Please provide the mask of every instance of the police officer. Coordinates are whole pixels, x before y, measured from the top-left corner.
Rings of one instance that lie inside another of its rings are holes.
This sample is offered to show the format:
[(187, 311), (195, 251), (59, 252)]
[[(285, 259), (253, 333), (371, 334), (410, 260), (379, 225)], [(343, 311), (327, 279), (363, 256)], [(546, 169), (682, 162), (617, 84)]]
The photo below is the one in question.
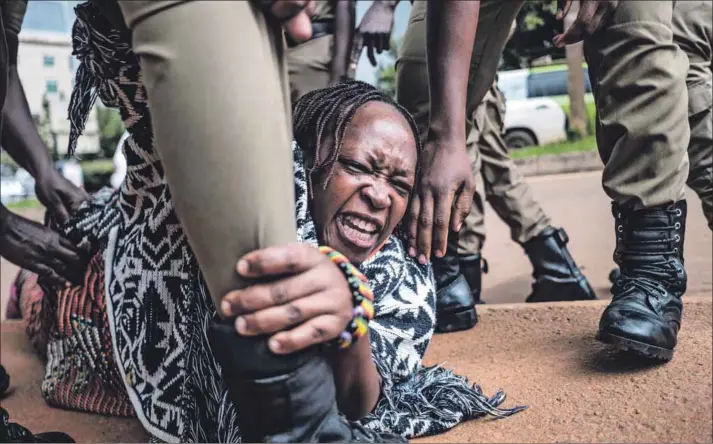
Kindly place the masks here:
[[(505, 104), (504, 97), (497, 87), (497, 82), (491, 81), (490, 86), (465, 123), (468, 129), (466, 145), (473, 177), (483, 183), (483, 188), (476, 188), (472, 207), (459, 232), (451, 232), (446, 255), (442, 258), (434, 258), (433, 262), (437, 288), (437, 326), (440, 332), (455, 331), (472, 327), (477, 320), (474, 304), (481, 302), (481, 275), (484, 263), (480, 253), (485, 240), (484, 219), (484, 200), (488, 201), (501, 219), (510, 226), (512, 239), (523, 247), (533, 266), (534, 284), (527, 302), (535, 302), (596, 299), (594, 292), (573, 259), (566, 246), (568, 239), (564, 230), (553, 226), (509, 156), (503, 137)], [(397, 75), (396, 90), (398, 100), (414, 115), (424, 138), (428, 123), (429, 95), (426, 62), (426, 41), (425, 2), (414, 2), (400, 57), (396, 63)], [(517, 12), (517, 8), (482, 3), (481, 13), (495, 7)], [(501, 24), (508, 30), (503, 45), (514, 31), (514, 22)], [(477, 73), (470, 72), (478, 80)]]
[[(605, 164), (602, 181), (605, 191), (611, 199), (617, 245), (614, 257), (623, 272), (611, 289), (613, 298), (600, 320), (598, 338), (621, 349), (655, 359), (668, 360), (672, 358), (681, 319), (682, 297), (686, 287), (683, 253), (686, 213), (684, 186), (688, 178), (689, 161), (687, 151), (689, 134), (686, 82), (688, 64), (685, 55), (673, 39), (673, 1), (604, 1), (582, 0), (577, 19), (565, 33), (554, 38), (557, 46), (585, 40), (585, 52), (597, 107), (597, 138), (600, 155)], [(431, 100), (425, 154), (434, 161), (453, 168), (450, 174), (437, 178), (432, 170), (421, 177), (423, 198), (438, 193), (449, 198), (456, 195), (456, 213), (466, 207), (466, 200), (453, 190), (469, 190), (467, 179), (459, 167), (467, 156), (465, 148), (466, 133), (462, 123), (473, 102), (477, 105), (494, 79), (497, 60), (503, 48), (511, 22), (519, 8), (518, 2), (483, 1), (479, 2), (429, 2), (427, 59)], [(420, 16), (412, 14), (411, 20), (425, 18), (425, 9)], [(460, 221), (456, 218), (452, 225), (458, 230)]]

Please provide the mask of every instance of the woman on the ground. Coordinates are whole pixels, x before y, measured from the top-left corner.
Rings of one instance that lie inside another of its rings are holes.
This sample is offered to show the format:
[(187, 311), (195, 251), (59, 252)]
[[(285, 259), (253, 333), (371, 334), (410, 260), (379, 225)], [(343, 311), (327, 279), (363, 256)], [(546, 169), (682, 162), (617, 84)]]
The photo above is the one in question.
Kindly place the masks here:
[[(430, 264), (421, 265), (406, 255), (397, 229), (406, 211), (418, 169), (420, 145), (411, 116), (387, 96), (363, 82), (352, 82), (308, 93), (294, 106), (294, 164), (298, 237), (302, 244), (293, 246), (292, 268), (305, 271), (282, 281), (282, 291), (272, 293), (260, 284), (226, 295), (224, 312), (238, 316), (238, 332), (246, 336), (270, 334), (280, 344), (272, 350), (278, 353), (291, 353), (315, 343), (332, 344), (351, 316), (351, 300), (336, 300), (320, 289), (322, 284), (310, 259), (311, 246), (326, 245), (344, 254), (369, 279), (374, 295), (374, 318), (370, 324), (371, 332), (346, 349), (335, 348), (331, 354), (339, 408), (350, 420), (360, 419), (369, 427), (410, 437), (442, 432), (463, 420), (485, 413), (504, 415), (512, 412), (495, 408), (504, 400), (500, 393), (490, 400), (462, 379), (441, 368), (424, 369), (420, 364), (434, 329), (434, 292)], [(43, 332), (55, 322), (47, 348), (43, 334), (34, 334), (36, 344), (47, 349), (48, 375), (43, 388), (46, 399), (52, 404), (109, 414), (131, 415), (134, 411), (150, 433), (188, 441), (234, 441), (240, 437), (233, 406), (229, 401), (205, 331), (215, 311), (187, 248), (174, 258), (174, 287), (182, 292), (164, 294), (174, 306), (187, 308), (167, 313), (166, 305), (158, 307), (150, 285), (117, 298), (111, 279), (104, 285), (105, 259), (112, 255), (101, 248), (101, 234), (120, 212), (119, 203), (140, 192), (135, 171), (148, 167), (135, 150), (143, 145), (145, 135), (134, 133), (125, 147), (131, 167), (121, 190), (103, 197), (101, 193), (62, 231), (74, 241), (93, 243), (97, 251), (87, 272), (84, 286), (65, 289), (44, 299), (31, 276), (21, 284), (21, 302), (34, 332)], [(182, 391), (171, 405), (181, 421), (162, 427), (151, 420), (151, 414), (174, 388), (166, 381), (177, 381)], [(255, 268), (268, 275), (269, 248), (245, 257), (253, 267), (236, 266), (246, 278), (258, 278)], [(94, 400), (72, 394), (77, 374), (88, 374), (96, 395)], [(164, 372), (162, 379), (134, 372), (133, 358)], [(93, 354), (79, 347), (80, 338), (98, 337)], [(63, 307), (77, 307), (46, 318), (57, 297)], [(170, 365), (179, 352), (192, 371)], [(131, 321), (142, 324), (140, 329), (120, 325)], [(170, 235), (166, 227), (156, 226), (153, 230)], [(150, 251), (144, 251), (144, 261), (154, 260)], [(255, 267), (257, 255), (262, 255), (262, 267)], [(151, 397), (144, 388), (153, 383)], [(446, 403), (449, 413), (440, 408)]]

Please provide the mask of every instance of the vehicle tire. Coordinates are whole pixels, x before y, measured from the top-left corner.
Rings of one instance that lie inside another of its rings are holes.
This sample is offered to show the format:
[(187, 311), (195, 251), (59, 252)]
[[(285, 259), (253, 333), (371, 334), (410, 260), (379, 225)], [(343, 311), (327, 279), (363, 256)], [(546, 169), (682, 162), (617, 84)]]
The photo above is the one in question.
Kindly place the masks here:
[(504, 140), (506, 145), (509, 149), (518, 149), (526, 147), (538, 145), (533, 135), (529, 132), (525, 130), (516, 129), (508, 132), (505, 136)]

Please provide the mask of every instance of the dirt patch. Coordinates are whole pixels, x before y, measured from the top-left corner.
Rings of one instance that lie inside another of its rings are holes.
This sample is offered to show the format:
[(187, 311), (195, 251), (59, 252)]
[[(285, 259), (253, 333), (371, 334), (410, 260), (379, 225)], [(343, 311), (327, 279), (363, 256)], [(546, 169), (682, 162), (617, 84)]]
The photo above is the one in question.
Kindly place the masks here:
[(616, 353), (594, 339), (597, 323), (606, 301), (564, 305), (554, 304), (523, 309), (523, 305), (490, 307), (480, 310), (480, 321), (472, 331), (436, 336), (427, 353), (428, 364), (441, 363), (482, 386), (487, 395), (501, 388), (508, 394), (507, 406), (528, 405), (528, 410), (506, 419), (469, 421), (445, 434), (421, 439), (417, 442), (676, 442), (713, 442), (711, 370), (712, 331), (711, 297), (688, 298), (684, 311), (684, 321), (675, 357), (669, 364), (649, 365)]

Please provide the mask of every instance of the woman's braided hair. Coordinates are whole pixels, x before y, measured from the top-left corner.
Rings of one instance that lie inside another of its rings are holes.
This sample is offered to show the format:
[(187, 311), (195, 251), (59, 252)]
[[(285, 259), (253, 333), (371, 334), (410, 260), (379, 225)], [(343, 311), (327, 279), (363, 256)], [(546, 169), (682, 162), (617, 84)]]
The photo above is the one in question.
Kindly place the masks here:
[[(342, 147), (343, 137), (348, 126), (359, 107), (370, 101), (378, 101), (391, 105), (406, 119), (410, 126), (417, 144), (417, 175), (420, 168), (420, 155), (422, 146), (417, 127), (413, 118), (406, 109), (389, 96), (368, 83), (351, 80), (342, 83), (312, 91), (304, 95), (293, 106), (293, 131), (295, 140), (302, 149), (313, 154), (314, 162), (306, 167), (308, 185), (310, 194), (312, 193), (312, 185), (311, 176), (318, 171), (329, 169), (324, 184), (325, 189), (331, 178), (335, 164)], [(326, 137), (325, 131), (333, 131), (334, 142), (330, 152), (323, 160), (321, 157), (321, 144)]]

